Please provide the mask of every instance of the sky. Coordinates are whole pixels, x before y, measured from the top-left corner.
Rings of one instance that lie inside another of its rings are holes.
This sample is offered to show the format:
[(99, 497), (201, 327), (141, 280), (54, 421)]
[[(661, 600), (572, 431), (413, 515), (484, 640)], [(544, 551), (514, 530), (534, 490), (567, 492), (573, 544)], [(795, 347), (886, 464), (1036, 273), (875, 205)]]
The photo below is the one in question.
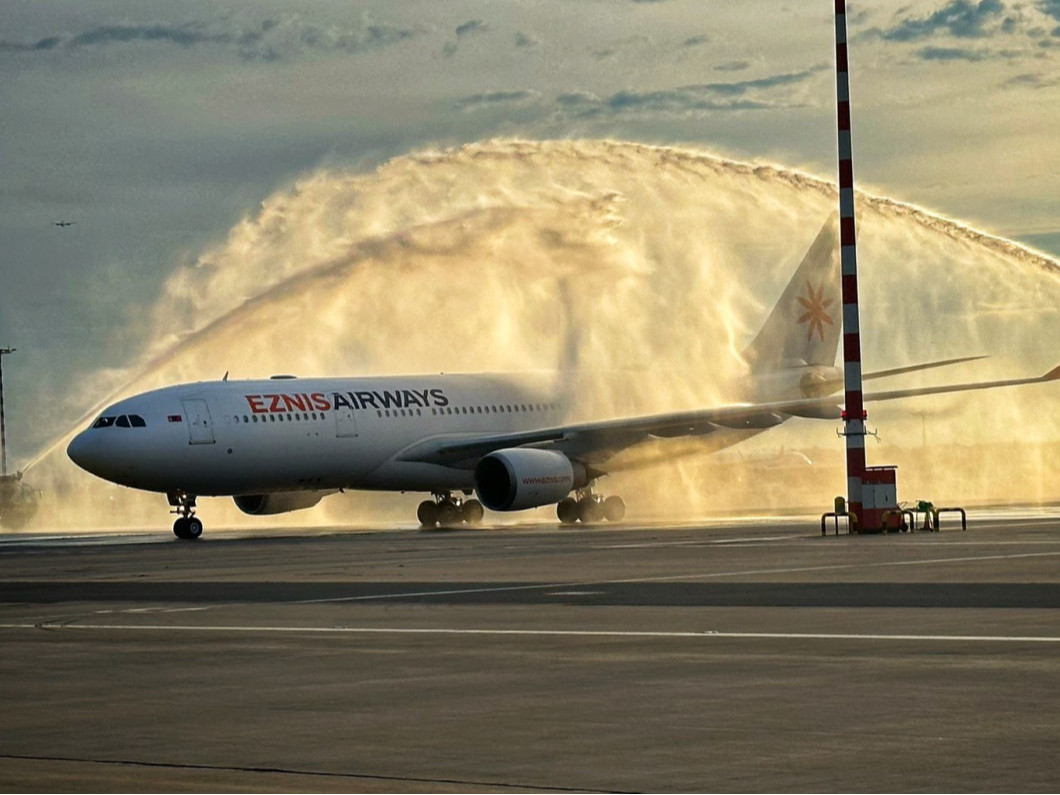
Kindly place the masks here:
[[(319, 2), (4, 1), (0, 27), (0, 345), (20, 349), (4, 362), (10, 417), (24, 423), (52, 417), (46, 404), (75, 405), (90, 374), (138, 356), (137, 313), (157, 301), (166, 278), (220, 240), (273, 193), (319, 167), (369, 171), (396, 155), (501, 136), (536, 139), (602, 137), (696, 147), (737, 159), (778, 164), (829, 178), (835, 171), (833, 28), (831, 0), (477, 0), (402, 0)], [(856, 181), (860, 188), (925, 208), (1060, 257), (1060, 0), (854, 0), (848, 3)], [(32, 433), (11, 439), (14, 451), (25, 456)]]

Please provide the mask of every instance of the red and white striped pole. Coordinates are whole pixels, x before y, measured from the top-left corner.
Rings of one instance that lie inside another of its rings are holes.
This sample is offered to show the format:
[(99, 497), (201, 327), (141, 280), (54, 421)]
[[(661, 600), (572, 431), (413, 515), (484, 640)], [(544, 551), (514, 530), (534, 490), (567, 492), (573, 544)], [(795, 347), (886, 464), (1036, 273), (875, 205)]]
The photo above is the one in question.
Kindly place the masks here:
[(835, 0), (836, 74), (838, 137), (838, 168), (844, 353), (845, 421), (848, 509), (856, 518), (858, 531), (864, 529), (862, 484), (866, 466), (865, 447), (865, 414), (863, 396), (857, 274), (856, 239), (850, 112), (850, 96), (847, 53), (847, 38), (845, 0)]

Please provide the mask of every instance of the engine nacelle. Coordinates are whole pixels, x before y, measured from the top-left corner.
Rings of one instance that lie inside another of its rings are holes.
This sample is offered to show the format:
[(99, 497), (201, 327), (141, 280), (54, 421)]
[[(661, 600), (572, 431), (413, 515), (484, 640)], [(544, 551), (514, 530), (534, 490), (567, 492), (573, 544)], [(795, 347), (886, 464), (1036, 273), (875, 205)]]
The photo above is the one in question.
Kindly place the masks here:
[(574, 489), (587, 485), (589, 478), (585, 466), (570, 460), (560, 452), (528, 448), (498, 450), (482, 458), (475, 469), (476, 493), (482, 504), (494, 511), (511, 511), (532, 508), (559, 502)]
[(319, 491), (297, 491), (295, 492), (280, 492), (252, 495), (240, 495), (233, 498), (236, 505), (243, 513), (254, 515), (273, 515), (312, 507), (319, 503), (329, 492)]

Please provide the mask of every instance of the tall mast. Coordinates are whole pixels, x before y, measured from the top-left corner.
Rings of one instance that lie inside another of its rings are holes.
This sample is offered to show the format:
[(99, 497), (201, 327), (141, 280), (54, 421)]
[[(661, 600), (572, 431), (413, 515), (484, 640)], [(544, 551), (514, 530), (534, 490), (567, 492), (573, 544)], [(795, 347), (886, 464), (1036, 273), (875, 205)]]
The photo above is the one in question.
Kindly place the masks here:
[(847, 34), (845, 0), (835, 0), (836, 88), (837, 95), (838, 167), (844, 354), (844, 385), (845, 393), (844, 432), (846, 443), (846, 456), (848, 511), (856, 516), (858, 529), (864, 526), (862, 483), (866, 468), (865, 445), (865, 414), (863, 396), (857, 273), (856, 238), (851, 131), (850, 96), (847, 51)]
[(3, 385), (2, 364), (4, 355), (14, 353), (16, 348), (0, 348), (0, 476), (7, 476), (6, 435), (6, 421), (4, 408)]

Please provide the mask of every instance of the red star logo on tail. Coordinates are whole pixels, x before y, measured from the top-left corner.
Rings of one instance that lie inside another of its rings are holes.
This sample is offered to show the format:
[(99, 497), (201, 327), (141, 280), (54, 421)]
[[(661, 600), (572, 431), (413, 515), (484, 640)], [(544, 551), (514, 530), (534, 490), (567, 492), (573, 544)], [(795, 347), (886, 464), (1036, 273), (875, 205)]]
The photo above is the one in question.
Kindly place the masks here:
[(832, 298), (824, 298), (824, 288), (823, 283), (817, 291), (807, 282), (806, 297), (799, 296), (797, 299), (806, 311), (798, 319), (799, 324), (808, 323), (808, 342), (812, 340), (816, 331), (820, 340), (824, 341), (824, 324), (833, 325), (833, 319), (826, 310), (834, 302)]

